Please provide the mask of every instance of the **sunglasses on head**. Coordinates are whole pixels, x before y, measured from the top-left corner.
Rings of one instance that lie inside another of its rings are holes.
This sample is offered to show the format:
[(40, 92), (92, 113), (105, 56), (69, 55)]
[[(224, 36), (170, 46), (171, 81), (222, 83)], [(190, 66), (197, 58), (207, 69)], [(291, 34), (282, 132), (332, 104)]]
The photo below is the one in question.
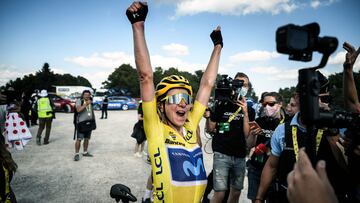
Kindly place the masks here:
[(278, 102), (267, 102), (262, 104), (264, 108), (265, 107), (268, 105), (272, 107)]
[(183, 99), (184, 101), (187, 105), (192, 104), (192, 99), (190, 95), (185, 93), (178, 93), (180, 94), (169, 95), (162, 99), (161, 101), (167, 101), (168, 104), (180, 104)]

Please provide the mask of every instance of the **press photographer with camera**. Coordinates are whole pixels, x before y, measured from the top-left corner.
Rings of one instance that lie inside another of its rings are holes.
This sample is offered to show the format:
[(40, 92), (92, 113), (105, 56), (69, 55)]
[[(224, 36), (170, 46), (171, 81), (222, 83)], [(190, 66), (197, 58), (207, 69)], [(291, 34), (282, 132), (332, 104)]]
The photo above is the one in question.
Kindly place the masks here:
[[(308, 203), (313, 202), (338, 202), (334, 190), (331, 186), (328, 179), (325, 168), (325, 162), (323, 161), (318, 162), (315, 171), (312, 167), (309, 159), (303, 149), (299, 154), (299, 162), (294, 165), (294, 170), (290, 172), (287, 179), (289, 184), (289, 188), (287, 194), (290, 202)], [(342, 46), (347, 52), (344, 64), (343, 80), (343, 84), (345, 108), (350, 111), (359, 113), (360, 107), (355, 84), (352, 71), (356, 59), (360, 52), (360, 47), (356, 52), (354, 47), (346, 42)], [(355, 168), (350, 176), (355, 183), (359, 184), (358, 178), (356, 178), (360, 168)], [(357, 145), (353, 152), (359, 159), (360, 153), (360, 145)], [(352, 200), (356, 202), (360, 201), (359, 196), (359, 192), (357, 192), (357, 199)], [(349, 161), (359, 163), (359, 160), (350, 159)], [(355, 185), (355, 197), (356, 195), (356, 188), (360, 187)]]
[[(271, 191), (268, 195), (269, 202), (288, 202), (286, 195), (288, 185), (287, 180), (287, 176), (293, 168), (294, 163), (298, 161), (298, 150), (302, 147), (310, 148), (307, 142), (307, 127), (304, 123), (304, 119), (301, 112), (296, 113), (292, 120), (291, 120), (279, 125), (275, 130), (271, 138), (271, 154), (266, 163), (262, 172), (260, 184), (256, 197), (256, 202), (263, 202), (266, 198), (266, 194), (271, 183), (275, 178), (275, 191)], [(333, 137), (338, 136), (338, 132), (336, 129), (322, 128), (316, 128), (314, 132), (316, 137), (316, 160), (322, 160), (326, 161), (327, 166), (326, 170), (331, 184), (334, 188), (338, 196), (340, 202), (347, 202), (347, 192), (349, 191), (348, 176), (343, 166), (339, 161), (341, 152), (333, 141)], [(328, 82), (325, 80), (322, 85), (321, 92), (326, 94)], [(320, 111), (328, 111), (324, 109)], [(319, 103), (321, 102), (319, 98)]]
[[(215, 90), (215, 99), (214, 110), (211, 114), (211, 116), (206, 118), (206, 127), (207, 131), (214, 134), (212, 141), (212, 148), (214, 152), (213, 161), (213, 175), (214, 195), (211, 202), (222, 202), (226, 191), (230, 185), (230, 190), (228, 202), (238, 202), (242, 190), (245, 173), (245, 167), (246, 145), (245, 139), (249, 136), (249, 121), (253, 121), (255, 116), (255, 112), (252, 108), (248, 108), (245, 95), (246, 95), (251, 87), (248, 76), (245, 73), (238, 72), (233, 80), (225, 76), (219, 81)], [(228, 182), (228, 177), (230, 177), (230, 184)]]
[(255, 122), (250, 122), (250, 134), (247, 140), (247, 145), (250, 149), (249, 160), (247, 161), (248, 177), (248, 191), (247, 198), (255, 202), (257, 190), (259, 186), (260, 182), (261, 173), (264, 166), (269, 156), (271, 147), (270, 144), (271, 137), (276, 127), (285, 120), (285, 113), (282, 109), (282, 100), (281, 95), (276, 92), (264, 92), (260, 101), (262, 106), (259, 111), (259, 116), (255, 120)]
[[(277, 202), (288, 202), (286, 197), (287, 185), (287, 176), (293, 168), (294, 163), (298, 161), (299, 157), (299, 149), (304, 146), (313, 166), (314, 166), (318, 160), (324, 160), (327, 166), (326, 170), (330, 182), (337, 196), (339, 202), (352, 202), (349, 192), (351, 186), (347, 172), (341, 163), (338, 154), (341, 153), (333, 141), (332, 137), (338, 136), (338, 127), (350, 126), (353, 117), (346, 114), (337, 114), (329, 111), (328, 105), (323, 105), (324, 101), (319, 96), (328, 94), (328, 81), (320, 72), (316, 70), (325, 66), (330, 55), (336, 50), (338, 42), (336, 38), (332, 37), (319, 37), (320, 29), (318, 23), (313, 23), (303, 26), (298, 26), (291, 24), (278, 28), (276, 35), (277, 48), (278, 52), (282, 53), (289, 54), (289, 59), (301, 61), (311, 61), (313, 51), (317, 51), (323, 54), (320, 64), (315, 67), (299, 69), (299, 81), (297, 88), (300, 100), (300, 112), (296, 114), (290, 122), (286, 122), (276, 128), (271, 140), (271, 155), (266, 163), (262, 173), (260, 186), (256, 198), (257, 202), (263, 202), (268, 188), (275, 176), (277, 180), (277, 189), (274, 198)], [(348, 120), (343, 118), (352, 118)]]

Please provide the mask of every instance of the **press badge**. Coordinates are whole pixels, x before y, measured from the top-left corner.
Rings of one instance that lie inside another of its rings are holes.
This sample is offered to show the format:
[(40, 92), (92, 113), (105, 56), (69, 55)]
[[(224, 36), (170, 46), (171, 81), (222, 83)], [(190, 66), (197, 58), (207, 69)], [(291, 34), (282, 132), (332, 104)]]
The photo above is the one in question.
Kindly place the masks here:
[(230, 129), (230, 123), (226, 122), (224, 123), (219, 123), (219, 133), (221, 133), (228, 132)]

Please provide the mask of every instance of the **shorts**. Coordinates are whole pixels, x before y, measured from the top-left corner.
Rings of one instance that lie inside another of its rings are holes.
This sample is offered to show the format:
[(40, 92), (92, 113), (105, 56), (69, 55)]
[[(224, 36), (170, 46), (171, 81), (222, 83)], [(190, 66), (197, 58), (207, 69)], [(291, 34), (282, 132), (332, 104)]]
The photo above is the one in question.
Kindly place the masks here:
[(257, 191), (259, 186), (261, 177), (262, 169), (261, 169), (254, 167), (250, 162), (248, 165), (248, 191), (247, 198), (251, 200), (255, 200), (256, 198)]
[(92, 131), (88, 131), (90, 132), (77, 132), (77, 140), (90, 139), (91, 137), (91, 135)]
[(229, 186), (228, 179), (230, 182), (230, 186), (237, 190), (241, 191), (243, 189), (243, 185), (245, 173), (245, 158), (242, 158), (231, 156), (226, 155), (218, 152), (214, 152), (213, 167), (213, 180), (214, 190), (217, 191), (224, 191), (228, 190), (228, 184)]

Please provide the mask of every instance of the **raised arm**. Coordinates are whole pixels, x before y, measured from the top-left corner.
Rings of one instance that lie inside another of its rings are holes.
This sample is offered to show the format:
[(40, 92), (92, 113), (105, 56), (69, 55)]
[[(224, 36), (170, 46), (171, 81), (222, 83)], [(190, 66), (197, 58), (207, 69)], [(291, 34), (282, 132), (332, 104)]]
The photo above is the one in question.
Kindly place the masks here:
[(343, 85), (344, 97), (345, 107), (347, 110), (360, 112), (360, 105), (353, 75), (353, 66), (356, 60), (356, 59), (360, 52), (360, 46), (357, 50), (352, 46), (346, 42), (343, 44), (343, 48), (347, 51), (346, 56), (346, 58), (343, 67), (344, 65), (343, 76)]
[(146, 2), (135, 2), (127, 9), (126, 14), (129, 20), (132, 24), (133, 35), (134, 45), (134, 51), (136, 67), (138, 74), (140, 82), (140, 91), (142, 100), (146, 102), (152, 101), (154, 97), (153, 70), (151, 66), (149, 52), (146, 44), (144, 28), (145, 21), (148, 10), (148, 6), (147, 6)]
[(196, 98), (196, 100), (205, 106), (207, 106), (208, 102), (212, 89), (215, 84), (218, 71), (219, 64), (221, 51), (223, 44), (221, 32), (221, 28), (218, 26), (211, 34), (210, 36), (214, 44), (214, 48), (211, 55), (208, 65), (201, 79), (200, 85)]

